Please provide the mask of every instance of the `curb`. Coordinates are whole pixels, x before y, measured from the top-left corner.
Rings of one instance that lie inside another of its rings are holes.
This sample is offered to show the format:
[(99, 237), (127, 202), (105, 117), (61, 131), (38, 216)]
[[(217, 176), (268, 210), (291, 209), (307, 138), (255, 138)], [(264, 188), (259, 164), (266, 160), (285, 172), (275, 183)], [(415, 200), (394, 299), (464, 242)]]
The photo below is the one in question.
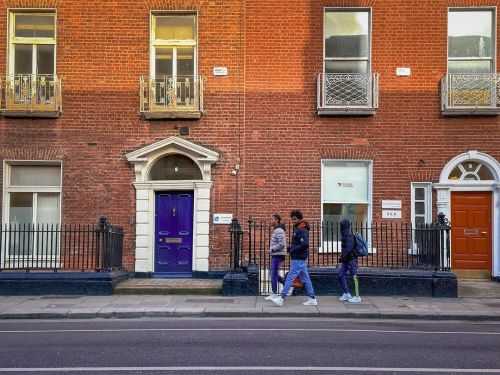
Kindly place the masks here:
[(471, 314), (455, 314), (451, 313), (437, 314), (393, 313), (382, 313), (377, 311), (355, 312), (341, 312), (299, 311), (278, 311), (272, 312), (268, 310), (258, 309), (243, 311), (197, 308), (169, 308), (171, 309), (151, 310), (147, 311), (142, 309), (128, 310), (116, 310), (104, 309), (95, 312), (74, 310), (65, 312), (59, 311), (47, 312), (43, 311), (21, 312), (6, 312), (0, 313), (0, 320), (23, 320), (46, 319), (124, 319), (151, 318), (178, 318), (182, 317), (195, 318), (226, 318), (230, 317), (253, 318), (328, 318), (355, 319), (384, 319), (407, 320), (451, 320), (474, 321), (500, 321), (500, 315), (479, 313)]

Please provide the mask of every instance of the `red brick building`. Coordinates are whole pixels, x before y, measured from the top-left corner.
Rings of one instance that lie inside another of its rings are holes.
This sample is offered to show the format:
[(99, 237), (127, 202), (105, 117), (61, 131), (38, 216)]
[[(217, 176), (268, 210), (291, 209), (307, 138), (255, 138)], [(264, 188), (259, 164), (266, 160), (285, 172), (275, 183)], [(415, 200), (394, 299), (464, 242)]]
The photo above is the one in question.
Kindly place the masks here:
[(300, 208), (308, 219), (335, 221), (344, 216), (362, 222), (429, 222), (441, 211), (452, 221), (451, 269), (479, 269), (493, 276), (500, 276), (500, 79), (497, 73), (499, 3), (491, 0), (421, 0), (417, 4), (395, 0), (246, 1), (242, 0), (109, 0), (105, 1), (5, 0), (0, 11), (0, 63), (5, 73), (2, 79), (0, 137), (2, 223), (89, 223), (104, 215), (125, 229), (124, 265), (131, 271), (161, 275), (186, 275), (226, 269), (229, 265), (227, 226), (216, 224), (229, 216), (267, 218), (273, 213)]

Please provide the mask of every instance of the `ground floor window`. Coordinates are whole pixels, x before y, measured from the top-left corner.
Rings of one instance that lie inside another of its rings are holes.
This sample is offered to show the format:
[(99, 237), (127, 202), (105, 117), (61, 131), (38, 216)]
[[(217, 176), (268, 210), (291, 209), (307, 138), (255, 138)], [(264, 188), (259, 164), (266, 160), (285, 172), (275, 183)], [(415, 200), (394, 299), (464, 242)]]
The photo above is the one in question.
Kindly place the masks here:
[(322, 217), (324, 225), (323, 236), (323, 240), (327, 242), (336, 242), (340, 240), (340, 234), (337, 229), (338, 222), (343, 219), (349, 219), (353, 224), (353, 226), (366, 226), (370, 220), (371, 214), (371, 162), (365, 161), (325, 160), (322, 163)]
[(20, 162), (12, 162), (5, 165), (5, 195), (6, 209), (4, 213), (4, 225), (9, 237), (7, 242), (9, 255), (36, 255), (43, 246), (45, 256), (50, 255), (46, 252), (55, 252), (58, 246), (48, 246), (54, 245), (58, 238), (52, 234), (57, 232), (60, 220), (61, 174), (61, 163), (37, 164), (28, 164)]

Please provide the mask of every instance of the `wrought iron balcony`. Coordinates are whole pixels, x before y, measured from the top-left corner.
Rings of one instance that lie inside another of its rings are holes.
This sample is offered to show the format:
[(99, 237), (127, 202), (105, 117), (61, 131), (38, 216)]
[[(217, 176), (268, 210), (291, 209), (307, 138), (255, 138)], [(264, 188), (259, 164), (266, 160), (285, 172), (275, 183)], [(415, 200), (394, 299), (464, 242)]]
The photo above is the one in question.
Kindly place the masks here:
[(378, 101), (379, 83), (378, 73), (367, 74), (349, 73), (319, 73), (317, 81), (317, 107), (318, 115), (374, 115), (378, 106)]
[(61, 82), (57, 75), (46, 75), (20, 74), (18, 75), (7, 75), (4, 79), (0, 78), (0, 109), (4, 117), (43, 117), (58, 118), (62, 110)]
[(160, 76), (154, 77), (142, 76), (140, 79), (140, 110), (146, 119), (190, 118), (199, 119), (203, 112), (203, 78), (200, 76)]
[(488, 73), (458, 74), (454, 74), (445, 75), (441, 80), (441, 110), (443, 115), (451, 116), (464, 115), (500, 115), (500, 74), (494, 73)]

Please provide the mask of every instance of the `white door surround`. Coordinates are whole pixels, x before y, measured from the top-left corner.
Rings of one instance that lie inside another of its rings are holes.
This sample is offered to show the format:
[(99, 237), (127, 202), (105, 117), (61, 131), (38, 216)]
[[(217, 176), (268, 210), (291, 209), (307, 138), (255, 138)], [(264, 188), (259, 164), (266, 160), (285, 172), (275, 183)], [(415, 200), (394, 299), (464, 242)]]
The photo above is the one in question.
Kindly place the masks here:
[[(134, 166), (135, 176), (134, 186), (136, 190), (136, 229), (135, 272), (141, 272), (150, 273), (154, 272), (154, 260), (155, 216), (154, 197), (156, 191), (189, 190), (194, 191), (193, 236), (193, 271), (207, 272), (209, 268), (209, 236), (210, 192), (212, 184), (211, 175), (211, 165), (219, 160), (219, 153), (179, 137), (173, 136), (160, 141), (125, 155), (127, 159)], [(181, 154), (191, 159), (201, 170), (202, 180), (160, 180), (150, 181), (149, 172), (156, 161), (168, 155)]]
[[(492, 238), (492, 274), (495, 278), (500, 276), (500, 210), (500, 163), (494, 158), (484, 153), (473, 150), (457, 156), (448, 162), (443, 169), (440, 175), (439, 182), (432, 185), (437, 193), (437, 197), (436, 204), (438, 213), (443, 212), (447, 218), (451, 218), (451, 191), (492, 191), (492, 225), (493, 229)], [(457, 165), (467, 161), (471, 161), (481, 163), (488, 168), (493, 176), (494, 180), (479, 181), (461, 180), (452, 180), (448, 179), (449, 175)]]

